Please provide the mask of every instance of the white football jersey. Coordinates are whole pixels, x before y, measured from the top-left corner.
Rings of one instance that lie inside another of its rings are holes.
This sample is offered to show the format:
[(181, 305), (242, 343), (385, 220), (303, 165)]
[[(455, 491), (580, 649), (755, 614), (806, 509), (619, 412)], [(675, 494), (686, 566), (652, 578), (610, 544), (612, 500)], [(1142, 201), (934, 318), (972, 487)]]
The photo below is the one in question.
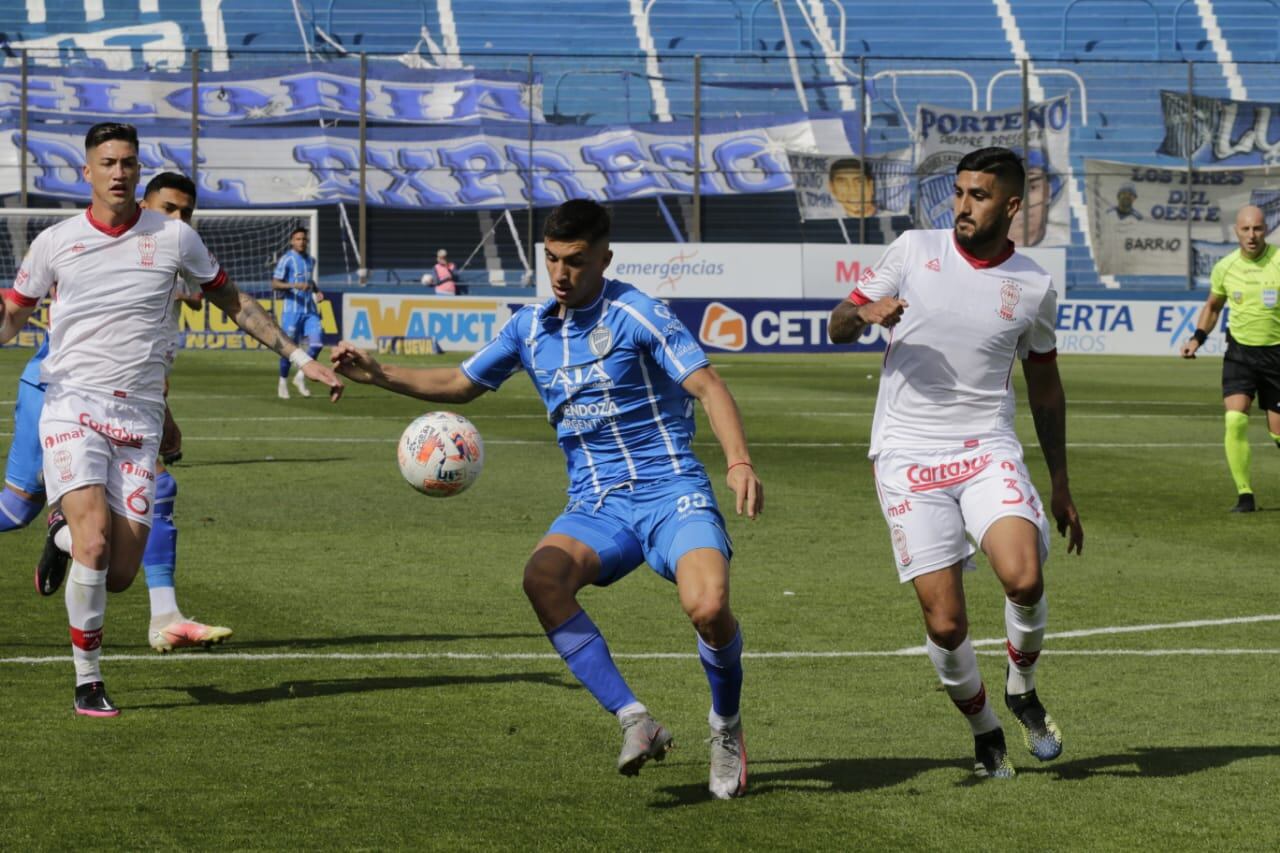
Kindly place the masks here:
[(89, 210), (46, 229), (35, 238), (13, 283), (18, 304), (34, 305), (56, 285), (57, 289), (50, 310), (49, 355), (43, 362), (41, 378), (44, 382), (124, 398), (163, 403), (164, 378), (175, 357), (177, 346), (175, 299), (179, 288), (210, 291), (226, 285), (227, 276), (194, 230), (185, 223), (140, 207), (134, 220), (112, 228), (97, 222)]
[(890, 295), (908, 302), (900, 322), (891, 331), (878, 391), (869, 456), (874, 459), (884, 448), (972, 448), (984, 439), (1015, 438), (1011, 372), (1017, 358), (1051, 359), (1057, 356), (1055, 330), (1057, 295), (1048, 272), (1009, 245), (1007, 251), (989, 263), (971, 256), (958, 246), (951, 230), (909, 230), (891, 244), (874, 269), (874, 275), (857, 286), (848, 299), (862, 305)]

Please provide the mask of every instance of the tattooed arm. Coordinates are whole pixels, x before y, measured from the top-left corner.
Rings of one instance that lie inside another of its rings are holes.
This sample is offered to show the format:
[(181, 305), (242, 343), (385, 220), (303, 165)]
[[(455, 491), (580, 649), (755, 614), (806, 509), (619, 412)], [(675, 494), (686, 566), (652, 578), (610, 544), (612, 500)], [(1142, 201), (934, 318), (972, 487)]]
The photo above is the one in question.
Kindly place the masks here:
[(1081, 551), (1084, 535), (1079, 516), (1070, 493), (1066, 449), (1066, 400), (1056, 360), (1030, 358), (1023, 361), (1029, 403), (1038, 439), (1051, 477), (1052, 489), (1050, 508), (1061, 534), (1067, 537), (1069, 528), (1068, 553)]
[[(254, 298), (238, 290), (233, 282), (228, 281), (223, 285), (205, 293), (206, 298), (220, 309), (242, 330), (281, 357), (293, 360), (301, 357), (293, 355), (300, 349), (284, 332)], [(343, 392), (344, 384), (331, 369), (310, 358), (298, 366), (299, 370), (309, 379), (320, 382), (329, 387), (331, 400), (336, 402)]]

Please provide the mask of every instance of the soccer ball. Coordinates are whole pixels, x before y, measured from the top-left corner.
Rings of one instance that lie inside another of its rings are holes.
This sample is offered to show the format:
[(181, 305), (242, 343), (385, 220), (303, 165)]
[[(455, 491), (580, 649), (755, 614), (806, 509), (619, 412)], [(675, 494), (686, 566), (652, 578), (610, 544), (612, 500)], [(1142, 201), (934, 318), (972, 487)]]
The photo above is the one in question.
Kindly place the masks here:
[(421, 275), (420, 283), (424, 286), (434, 286), (436, 283), (436, 279), (434, 274), (430, 272), (426, 272)]
[(467, 419), (451, 412), (431, 412), (416, 418), (404, 431), (399, 441), (397, 454), (400, 471), (408, 483), (423, 494), (434, 497), (449, 497), (465, 491), (480, 477), (484, 462), (483, 442), (477, 428)]

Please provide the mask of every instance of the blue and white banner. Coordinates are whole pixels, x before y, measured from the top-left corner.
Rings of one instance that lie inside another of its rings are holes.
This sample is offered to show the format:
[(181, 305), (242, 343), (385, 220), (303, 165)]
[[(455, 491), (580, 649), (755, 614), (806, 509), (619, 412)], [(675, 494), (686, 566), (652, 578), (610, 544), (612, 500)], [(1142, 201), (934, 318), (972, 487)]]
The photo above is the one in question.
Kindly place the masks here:
[(1190, 156), (1194, 164), (1243, 166), (1250, 165), (1275, 165), (1280, 162), (1280, 104), (1251, 101), (1241, 101), (1205, 96), (1192, 96), (1190, 106), (1185, 92), (1161, 91), (1161, 103), (1166, 134), (1157, 152), (1175, 157), (1184, 162)]
[[(382, 207), (451, 210), (555, 205), (572, 198), (591, 198), (602, 202), (691, 193), (694, 157), (691, 122), (586, 128), (535, 125), (532, 142), (527, 125), (498, 122), (462, 127), (372, 127), (367, 135), (367, 202)], [(199, 198), (202, 207), (309, 206), (359, 200), (359, 142), (356, 129), (232, 125), (207, 128), (200, 138)], [(701, 193), (706, 196), (793, 190), (786, 151), (849, 149), (843, 117), (762, 116), (745, 119), (705, 121), (701, 135)], [(85, 201), (91, 192), (82, 175), (84, 125), (43, 126), (28, 133), (31, 191), (51, 198)], [(189, 130), (159, 125), (146, 128), (140, 141), (144, 180), (162, 169), (192, 173)], [(18, 132), (12, 123), (0, 126), (0, 195), (18, 193)]]
[[(528, 74), (497, 71), (410, 69), (398, 63), (370, 63), (366, 86), (366, 119), (372, 123), (415, 124), (473, 124), (486, 120), (542, 123), (541, 84), (536, 74), (531, 86)], [(358, 62), (342, 61), (319, 65), (272, 66), (201, 75), (195, 91), (200, 122), (272, 123), (346, 119), (359, 119), (360, 81)], [(92, 123), (109, 120), (145, 125), (168, 121), (189, 125), (192, 115), (193, 88), (190, 74), (40, 69), (29, 75), (27, 105), (29, 120)], [(0, 69), (0, 120), (17, 121), (21, 105), (21, 77), (17, 68)]]
[[(999, 111), (973, 111), (923, 104), (917, 108), (915, 163), (919, 180), (916, 207), (917, 226), (924, 228), (950, 228), (954, 226), (953, 207), (955, 168), (960, 159), (975, 149), (997, 145), (1019, 151), (1023, 146), (1022, 108)], [(1027, 189), (1022, 208), (1008, 236), (1021, 246), (1064, 246), (1070, 244), (1070, 211), (1066, 188), (1070, 167), (1070, 99), (1065, 95), (1029, 107), (1027, 126)]]
[(778, 353), (857, 351), (884, 351), (888, 335), (887, 330), (879, 326), (868, 327), (854, 345), (836, 345), (829, 342), (826, 324), (833, 304), (830, 300), (773, 299), (735, 299), (717, 300), (681, 299), (672, 301), (669, 306), (709, 354), (729, 352)]

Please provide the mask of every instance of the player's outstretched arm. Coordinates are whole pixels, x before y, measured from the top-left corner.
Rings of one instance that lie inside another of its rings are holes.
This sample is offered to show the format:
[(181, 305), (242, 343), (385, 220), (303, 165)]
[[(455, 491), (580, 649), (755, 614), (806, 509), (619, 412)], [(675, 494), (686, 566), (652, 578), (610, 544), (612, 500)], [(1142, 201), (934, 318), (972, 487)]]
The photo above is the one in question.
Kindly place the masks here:
[(0, 344), (8, 343), (21, 331), (34, 310), (36, 306), (23, 306), (10, 302), (4, 295), (0, 295)]
[(342, 340), (331, 352), (331, 360), (337, 372), (358, 383), (374, 385), (403, 395), (434, 402), (449, 403), (468, 403), (489, 389), (473, 382), (460, 368), (415, 368), (381, 364), (368, 353)]
[(837, 305), (830, 314), (828, 326), (828, 336), (833, 343), (851, 343), (859, 337), (866, 326), (876, 324), (891, 328), (899, 322), (905, 309), (909, 307), (907, 302), (891, 296), (885, 296), (873, 302), (859, 305), (848, 299)]
[(308, 379), (322, 383), (330, 388), (330, 400), (335, 403), (342, 395), (344, 384), (332, 370), (307, 356), (284, 332), (254, 298), (239, 291), (232, 281), (227, 281), (224, 285), (208, 292), (206, 297), (227, 315), (239, 328), (282, 357), (294, 361), (298, 368)]
[[(1198, 317), (1196, 325), (1196, 332), (1181, 348), (1181, 357), (1192, 360), (1202, 344), (1203, 340), (1217, 325), (1218, 319), (1226, 301), (1225, 297), (1217, 293), (1210, 293)], [(1204, 333), (1202, 338), (1200, 332)]]
[(1023, 363), (1030, 407), (1038, 439), (1050, 473), (1052, 486), (1050, 508), (1061, 534), (1068, 537), (1068, 552), (1081, 553), (1084, 535), (1079, 515), (1070, 493), (1066, 449), (1066, 400), (1056, 360), (1038, 360), (1026, 359)]
[(736, 512), (753, 519), (762, 511), (764, 502), (763, 487), (753, 468), (739, 409), (729, 390), (714, 368), (707, 366), (694, 371), (685, 378), (682, 384), (686, 391), (699, 400), (707, 414), (711, 427), (723, 449), (728, 467), (726, 478), (736, 497)]

